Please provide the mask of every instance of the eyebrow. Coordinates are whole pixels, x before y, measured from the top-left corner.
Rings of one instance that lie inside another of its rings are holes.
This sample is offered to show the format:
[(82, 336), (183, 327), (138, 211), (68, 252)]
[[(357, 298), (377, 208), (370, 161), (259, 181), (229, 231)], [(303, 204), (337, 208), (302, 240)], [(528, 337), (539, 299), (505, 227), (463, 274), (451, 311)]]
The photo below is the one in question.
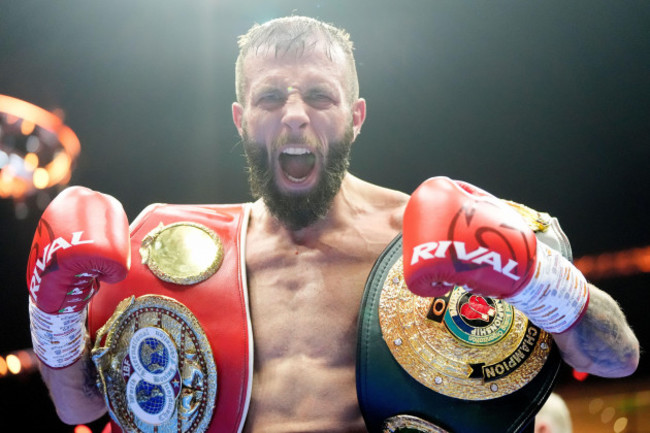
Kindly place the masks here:
[(261, 86), (256, 89), (253, 89), (253, 94), (257, 94), (269, 92), (274, 92), (280, 90), (282, 90), (284, 86), (280, 85), (272, 85), (266, 84)]
[[(269, 92), (275, 92), (279, 91), (283, 92), (287, 92), (291, 89), (296, 89), (292, 86), (287, 86), (277, 83), (279, 84), (264, 84), (255, 89), (252, 89), (252, 93), (255, 95), (261, 94)], [(306, 93), (308, 94), (321, 92), (325, 93), (336, 94), (335, 87), (328, 84), (324, 84), (318, 83), (319, 84), (310, 85), (306, 87), (306, 92), (300, 92), (302, 93)]]
[(328, 84), (320, 84), (320, 83), (308, 87), (307, 92), (310, 93), (320, 92), (329, 93), (336, 93), (334, 87)]
[[(268, 77), (270, 78), (261, 83), (260, 82), (256, 88), (251, 88), (251, 102), (254, 103), (261, 97), (267, 94), (281, 95), (285, 98), (289, 92), (288, 89), (292, 86), (287, 86), (285, 81), (283, 79), (276, 77)], [(298, 92), (305, 97), (309, 97), (321, 93), (326, 95), (334, 100), (337, 104), (345, 98), (345, 94), (338, 91), (337, 86), (327, 82), (320, 81), (312, 84), (307, 83), (307, 87), (302, 87), (306, 90)]]

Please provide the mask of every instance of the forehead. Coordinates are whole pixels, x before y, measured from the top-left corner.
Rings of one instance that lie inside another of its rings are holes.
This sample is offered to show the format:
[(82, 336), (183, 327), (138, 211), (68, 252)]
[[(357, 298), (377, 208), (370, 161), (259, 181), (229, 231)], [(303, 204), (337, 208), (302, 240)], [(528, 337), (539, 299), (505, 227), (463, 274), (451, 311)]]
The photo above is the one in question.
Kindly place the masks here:
[(280, 49), (272, 45), (264, 45), (255, 50), (248, 53), (244, 59), (243, 70), (247, 85), (248, 92), (260, 85), (292, 85), (307, 84), (311, 82), (319, 82), (341, 87), (345, 86), (348, 69), (345, 56), (341, 48), (336, 46), (326, 46), (322, 41), (309, 46), (292, 47), (287, 50)]

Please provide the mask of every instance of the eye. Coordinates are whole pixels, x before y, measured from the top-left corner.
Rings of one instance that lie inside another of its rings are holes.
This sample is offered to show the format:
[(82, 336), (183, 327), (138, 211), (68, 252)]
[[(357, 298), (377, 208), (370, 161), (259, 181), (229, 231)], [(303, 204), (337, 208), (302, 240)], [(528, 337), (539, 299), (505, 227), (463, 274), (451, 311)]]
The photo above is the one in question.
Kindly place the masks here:
[(305, 99), (312, 106), (316, 108), (323, 109), (335, 104), (335, 99), (327, 93), (319, 92), (312, 92), (314, 93), (309, 93)]
[(286, 97), (279, 92), (267, 92), (260, 95), (256, 100), (256, 104), (266, 109), (273, 109), (278, 107), (285, 103)]

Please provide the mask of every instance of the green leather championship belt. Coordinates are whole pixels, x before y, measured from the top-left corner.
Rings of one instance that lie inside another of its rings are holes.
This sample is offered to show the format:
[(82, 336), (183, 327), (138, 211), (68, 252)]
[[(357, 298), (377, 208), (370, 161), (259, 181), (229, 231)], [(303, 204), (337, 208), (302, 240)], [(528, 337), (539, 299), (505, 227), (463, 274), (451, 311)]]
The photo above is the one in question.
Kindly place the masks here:
[[(390, 244), (377, 261), (367, 281), (359, 318), (357, 366), (357, 390), (359, 402), (369, 432), (436, 433), (505, 433), (532, 432), (534, 417), (551, 393), (561, 365), (561, 358), (550, 334), (538, 328), (522, 313), (503, 301), (469, 293), (458, 286), (441, 298), (423, 298), (412, 294), (406, 286), (402, 273), (402, 240), (400, 235)], [(541, 239), (570, 258), (570, 247), (556, 220), (521, 206), (520, 211)]]

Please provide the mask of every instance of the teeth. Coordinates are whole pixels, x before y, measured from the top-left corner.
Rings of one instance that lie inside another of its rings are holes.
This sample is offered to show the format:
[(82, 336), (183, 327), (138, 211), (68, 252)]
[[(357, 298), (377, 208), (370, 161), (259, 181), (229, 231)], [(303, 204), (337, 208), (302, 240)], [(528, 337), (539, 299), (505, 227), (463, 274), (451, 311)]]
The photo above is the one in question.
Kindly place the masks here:
[(291, 155), (302, 155), (311, 153), (307, 148), (299, 147), (290, 147), (285, 149), (284, 149), (282, 153), (285, 153)]
[(289, 180), (295, 183), (299, 183), (303, 181), (307, 178), (306, 176), (301, 178), (296, 178), (292, 176), (287, 174), (288, 175), (286, 175)]

